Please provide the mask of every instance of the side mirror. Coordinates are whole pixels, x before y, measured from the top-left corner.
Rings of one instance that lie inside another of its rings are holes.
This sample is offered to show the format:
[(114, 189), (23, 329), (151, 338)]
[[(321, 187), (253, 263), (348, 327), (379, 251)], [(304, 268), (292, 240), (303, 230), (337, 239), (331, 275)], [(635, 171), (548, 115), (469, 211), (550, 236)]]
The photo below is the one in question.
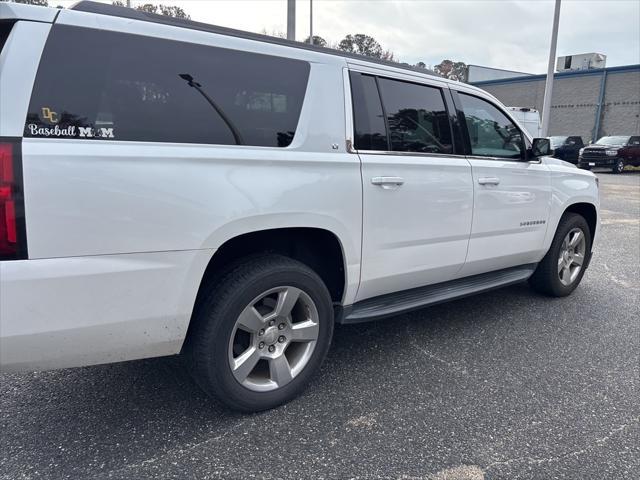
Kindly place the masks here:
[(549, 138), (534, 138), (532, 144), (530, 151), (530, 156), (535, 158), (552, 155), (553, 152)]

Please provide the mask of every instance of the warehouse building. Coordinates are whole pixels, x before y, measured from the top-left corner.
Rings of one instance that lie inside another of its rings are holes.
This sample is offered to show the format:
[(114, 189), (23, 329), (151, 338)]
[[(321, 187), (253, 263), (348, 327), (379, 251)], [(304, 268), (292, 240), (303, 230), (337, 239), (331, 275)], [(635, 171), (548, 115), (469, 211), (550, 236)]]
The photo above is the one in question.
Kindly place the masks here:
[[(549, 135), (581, 135), (585, 142), (607, 135), (640, 135), (640, 64), (616, 67), (568, 71), (555, 74), (549, 128)], [(546, 75), (524, 75), (514, 77), (470, 82), (494, 95), (507, 106), (535, 108), (542, 112)]]

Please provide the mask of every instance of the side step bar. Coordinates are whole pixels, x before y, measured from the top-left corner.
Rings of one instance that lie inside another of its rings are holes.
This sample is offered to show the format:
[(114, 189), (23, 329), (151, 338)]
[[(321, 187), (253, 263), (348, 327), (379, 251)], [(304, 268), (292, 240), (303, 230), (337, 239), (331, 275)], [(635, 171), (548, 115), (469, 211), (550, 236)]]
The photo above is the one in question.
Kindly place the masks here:
[(336, 319), (337, 323), (346, 324), (359, 323), (378, 319), (437, 304), (525, 281), (532, 275), (538, 264), (528, 264), (520, 266), (496, 271), (441, 283), (371, 298), (344, 307), (341, 314)]

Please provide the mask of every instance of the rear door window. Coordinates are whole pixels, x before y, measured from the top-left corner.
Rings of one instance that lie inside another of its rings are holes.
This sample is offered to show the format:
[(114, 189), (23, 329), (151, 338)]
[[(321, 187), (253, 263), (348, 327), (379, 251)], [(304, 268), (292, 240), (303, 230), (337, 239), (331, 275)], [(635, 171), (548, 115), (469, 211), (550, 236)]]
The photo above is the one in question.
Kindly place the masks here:
[(388, 150), (388, 145), (387, 133), (382, 106), (379, 95), (375, 77), (351, 71), (350, 76), (352, 93), (353, 109), (354, 110), (355, 148), (361, 150)]
[(308, 63), (298, 60), (142, 36), (59, 25), (54, 25), (45, 49), (35, 83), (25, 128), (25, 137), (93, 138), (138, 141), (233, 145), (238, 143), (255, 146), (287, 147), (294, 137), (305, 94), (310, 68)]
[(380, 91), (388, 125), (391, 147), (393, 151), (428, 153), (449, 154), (453, 152), (451, 129), (449, 118), (442, 93), (439, 88), (384, 78), (378, 78)]

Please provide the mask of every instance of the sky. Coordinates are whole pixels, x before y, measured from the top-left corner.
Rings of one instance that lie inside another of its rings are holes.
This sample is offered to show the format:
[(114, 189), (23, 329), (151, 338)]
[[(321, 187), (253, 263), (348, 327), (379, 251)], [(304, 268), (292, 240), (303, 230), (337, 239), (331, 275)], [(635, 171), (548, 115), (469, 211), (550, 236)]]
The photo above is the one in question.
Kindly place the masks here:
[[(553, 0), (533, 0), (523, 1), (499, 0), (313, 0), (313, 31), (331, 43), (337, 43), (347, 34), (363, 33), (374, 37), (384, 48), (393, 52), (397, 60), (413, 64), (420, 61), (432, 67), (445, 58), (470, 64), (534, 73), (546, 73), (554, 5)], [(640, 63), (640, 0), (562, 0), (557, 56), (594, 52), (607, 54), (607, 67)], [(287, 0), (131, 0), (133, 5), (152, 2), (181, 6), (194, 20), (254, 32), (286, 32)], [(296, 40), (304, 40), (309, 34), (309, 0), (296, 0)], [(68, 6), (76, 1), (49, 0), (50, 4)]]

